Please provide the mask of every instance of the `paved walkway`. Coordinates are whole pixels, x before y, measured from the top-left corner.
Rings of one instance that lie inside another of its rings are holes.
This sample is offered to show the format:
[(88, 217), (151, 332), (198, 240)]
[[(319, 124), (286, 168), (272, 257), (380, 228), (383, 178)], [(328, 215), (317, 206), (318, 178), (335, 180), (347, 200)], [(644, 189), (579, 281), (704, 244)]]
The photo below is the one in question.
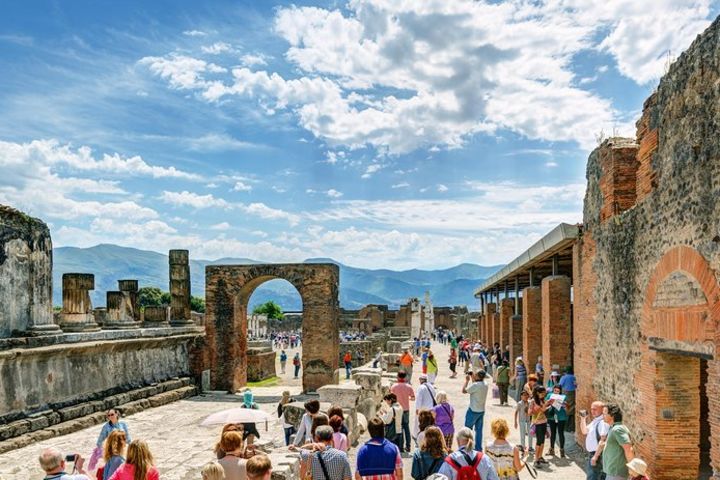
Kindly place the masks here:
[[(231, 407), (242, 400), (238, 395), (208, 395), (196, 397), (139, 413), (126, 418), (133, 438), (143, 438), (148, 442), (163, 480), (198, 480), (201, 466), (213, 459), (212, 447), (217, 440), (219, 428), (203, 428), (198, 425), (206, 416), (216, 411)], [(78, 452), (88, 457), (91, 452), (101, 427), (100, 425), (0, 455), (0, 480), (25, 480), (42, 478), (42, 472), (38, 467), (37, 456), (41, 449), (50, 446), (57, 446), (66, 453)], [(435, 344), (434, 349), (440, 361), (440, 375), (436, 383), (437, 390), (445, 390), (457, 412), (455, 422), (457, 428), (461, 428), (468, 402), (468, 396), (461, 393), (463, 377), (459, 375), (457, 379), (449, 379), (446, 361), (450, 348)], [(557, 478), (570, 480), (586, 478), (581, 468), (582, 458), (575, 459), (571, 457), (566, 459), (547, 457), (552, 464), (539, 472), (539, 479)], [(500, 407), (498, 401), (488, 398), (484, 436), (485, 441), (490, 440), (490, 423), (493, 418), (504, 417), (512, 427), (513, 407)], [(264, 400), (277, 398), (285, 388), (296, 394), (300, 391), (299, 381), (293, 381), (289, 367), (284, 379), (285, 385), (254, 389), (256, 396)], [(281, 425), (269, 425), (269, 432), (260, 427), (261, 436), (279, 446), (283, 444)], [(261, 408), (269, 412), (275, 411), (276, 403), (264, 403)], [(406, 458), (405, 478), (410, 478), (410, 459)], [(518, 443), (519, 434), (513, 429), (509, 441)], [(522, 473), (521, 478), (530, 478), (529, 473)], [(351, 452), (353, 468), (355, 448)]]

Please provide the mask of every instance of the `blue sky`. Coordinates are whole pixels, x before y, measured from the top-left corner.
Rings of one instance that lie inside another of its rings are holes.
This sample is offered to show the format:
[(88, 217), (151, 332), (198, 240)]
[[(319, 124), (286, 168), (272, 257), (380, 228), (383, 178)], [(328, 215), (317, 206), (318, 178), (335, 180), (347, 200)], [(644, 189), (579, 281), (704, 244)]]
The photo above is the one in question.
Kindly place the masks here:
[(599, 133), (631, 135), (643, 102), (667, 67), (718, 14), (718, 3), (709, 1), (550, 0), (537, 2), (355, 0), (351, 2), (129, 1), (26, 1), (4, 5), (0, 21), (0, 200), (48, 221), (56, 246), (113, 243), (158, 251), (188, 247), (195, 258), (246, 257), (269, 261), (299, 261), (311, 257), (330, 257), (351, 265), (375, 268), (439, 268), (463, 262), (498, 264), (512, 259), (557, 223), (581, 221), (585, 161)]

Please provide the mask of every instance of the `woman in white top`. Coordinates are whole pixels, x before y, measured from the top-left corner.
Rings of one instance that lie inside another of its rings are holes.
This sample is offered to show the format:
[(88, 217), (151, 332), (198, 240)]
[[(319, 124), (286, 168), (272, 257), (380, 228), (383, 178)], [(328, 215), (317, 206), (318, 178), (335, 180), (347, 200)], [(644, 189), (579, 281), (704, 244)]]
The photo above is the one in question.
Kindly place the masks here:
[(492, 421), (491, 426), (491, 433), (495, 438), (494, 442), (487, 445), (484, 452), (491, 460), (494, 466), (500, 480), (519, 480), (519, 472), (524, 466), (520, 458), (519, 449), (507, 441), (506, 438), (509, 433), (509, 427), (506, 421), (500, 418)]

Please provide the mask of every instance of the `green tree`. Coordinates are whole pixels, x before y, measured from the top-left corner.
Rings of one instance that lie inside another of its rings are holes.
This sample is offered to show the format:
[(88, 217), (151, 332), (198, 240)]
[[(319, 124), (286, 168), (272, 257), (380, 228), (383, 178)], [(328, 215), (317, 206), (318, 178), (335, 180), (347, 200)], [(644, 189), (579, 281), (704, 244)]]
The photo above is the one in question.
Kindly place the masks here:
[(205, 311), (205, 302), (203, 298), (194, 296), (191, 296), (190, 301), (191, 310), (195, 312), (202, 313), (206, 312)]
[(160, 288), (154, 287), (143, 287), (138, 290), (138, 299), (140, 307), (153, 306), (159, 306), (165, 304), (169, 304), (169, 293), (168, 296), (168, 302), (164, 303), (163, 299), (164, 293)]
[(268, 319), (274, 319), (283, 320), (284, 316), (282, 308), (272, 300), (257, 306), (253, 310), (253, 314), (262, 314), (266, 315)]

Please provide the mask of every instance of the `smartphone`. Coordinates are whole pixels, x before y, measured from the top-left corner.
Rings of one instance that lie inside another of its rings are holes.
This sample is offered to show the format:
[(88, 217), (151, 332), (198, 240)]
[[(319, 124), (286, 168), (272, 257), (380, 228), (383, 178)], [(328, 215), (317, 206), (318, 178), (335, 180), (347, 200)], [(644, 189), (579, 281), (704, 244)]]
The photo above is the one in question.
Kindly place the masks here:
[(77, 458), (77, 454), (68, 454), (70, 455), (66, 455), (65, 460), (67, 462), (75, 462), (76, 458)]

